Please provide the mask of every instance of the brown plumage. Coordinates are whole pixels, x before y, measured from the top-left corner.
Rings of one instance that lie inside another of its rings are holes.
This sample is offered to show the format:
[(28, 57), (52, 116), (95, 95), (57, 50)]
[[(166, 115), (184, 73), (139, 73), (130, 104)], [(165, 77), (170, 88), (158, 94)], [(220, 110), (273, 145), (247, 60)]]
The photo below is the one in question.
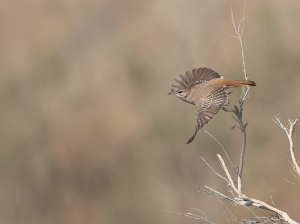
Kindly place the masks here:
[(175, 78), (176, 83), (171, 85), (177, 89), (172, 89), (169, 94), (174, 95), (186, 102), (196, 105), (197, 109), (197, 113), (196, 120), (197, 121), (196, 128), (194, 135), (190, 138), (187, 144), (191, 143), (194, 139), (199, 129), (200, 129), (212, 119), (228, 102), (228, 95), (225, 89), (242, 86), (256, 86), (256, 83), (252, 81), (233, 81), (224, 79), (215, 71), (211, 69), (207, 68), (198, 68), (191, 71), (186, 71), (186, 74), (179, 73), (180, 78)]

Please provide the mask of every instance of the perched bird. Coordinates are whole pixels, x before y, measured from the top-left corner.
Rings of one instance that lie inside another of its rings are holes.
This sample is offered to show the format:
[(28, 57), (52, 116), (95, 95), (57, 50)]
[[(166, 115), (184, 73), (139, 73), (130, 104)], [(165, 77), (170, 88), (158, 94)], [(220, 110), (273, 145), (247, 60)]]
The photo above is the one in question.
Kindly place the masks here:
[(196, 121), (197, 121), (195, 128), (196, 129), (194, 135), (188, 140), (187, 144), (191, 143), (194, 139), (199, 129), (200, 129), (212, 119), (228, 102), (228, 94), (225, 89), (242, 86), (256, 86), (256, 83), (252, 81), (235, 81), (224, 79), (220, 74), (213, 70), (209, 68), (198, 68), (191, 71), (186, 71), (186, 74), (179, 73), (180, 78), (175, 78), (176, 83), (171, 85), (177, 89), (171, 89), (170, 95), (174, 95), (186, 102), (196, 105), (197, 109)]

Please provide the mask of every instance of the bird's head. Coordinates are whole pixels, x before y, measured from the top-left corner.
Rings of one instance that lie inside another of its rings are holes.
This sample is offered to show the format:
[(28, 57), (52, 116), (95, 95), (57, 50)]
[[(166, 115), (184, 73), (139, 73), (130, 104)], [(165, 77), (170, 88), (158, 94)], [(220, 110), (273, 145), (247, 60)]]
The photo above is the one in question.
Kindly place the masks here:
[(176, 89), (171, 89), (171, 92), (167, 94), (172, 95), (174, 95), (181, 99), (181, 100), (186, 101), (187, 101), (186, 98), (188, 95), (188, 90), (183, 89), (179, 89), (175, 90)]

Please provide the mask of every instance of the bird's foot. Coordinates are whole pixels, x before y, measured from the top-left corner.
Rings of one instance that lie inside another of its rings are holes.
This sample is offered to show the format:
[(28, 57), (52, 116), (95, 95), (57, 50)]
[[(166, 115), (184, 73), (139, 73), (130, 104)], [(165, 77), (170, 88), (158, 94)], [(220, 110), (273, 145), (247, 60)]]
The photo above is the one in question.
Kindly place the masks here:
[[(231, 111), (224, 107), (222, 109), (226, 112), (231, 112)], [(227, 105), (226, 104), (226, 106), (227, 106)]]

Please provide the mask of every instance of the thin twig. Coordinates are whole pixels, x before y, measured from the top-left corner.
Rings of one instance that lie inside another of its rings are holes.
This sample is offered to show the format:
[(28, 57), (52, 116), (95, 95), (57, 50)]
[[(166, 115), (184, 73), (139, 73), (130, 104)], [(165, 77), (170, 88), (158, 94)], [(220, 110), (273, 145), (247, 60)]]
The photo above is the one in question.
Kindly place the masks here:
[[(231, 35), (236, 38), (237, 38), (240, 43), (242, 55), (243, 69), (245, 80), (248, 80), (249, 77), (247, 76), (246, 69), (244, 52), (242, 38), (244, 30), (245, 20), (246, 4), (246, 0), (244, 6), (244, 11), (243, 16), (238, 25), (238, 29), (236, 26), (235, 22), (232, 7), (231, 9), (231, 13), (232, 21), (235, 32), (236, 35)], [(242, 101), (243, 101), (247, 99), (250, 95), (250, 87), (243, 87), (242, 90), (242, 97), (241, 95)], [(242, 28), (241, 26), (242, 24)], [(241, 27), (241, 31), (240, 29)]]
[[(247, 198), (245, 195), (243, 198), (243, 200), (247, 201), (252, 202), (254, 206), (259, 205), (257, 206), (264, 207), (268, 210), (272, 211), (278, 214), (283, 217), (284, 220), (291, 224), (298, 224), (298, 223), (291, 219), (288, 214), (270, 205), (269, 205), (266, 203), (256, 199), (251, 198)], [(255, 204), (257, 205), (254, 205)]]
[(213, 172), (218, 176), (223, 179), (230, 185), (232, 184), (224, 177), (218, 173), (207, 163), (203, 157), (201, 157), (202, 159)]
[(207, 217), (205, 213), (200, 210), (196, 208), (188, 207), (190, 209), (195, 210), (203, 214), (205, 219), (207, 219)]
[(223, 213), (220, 217), (215, 220), (216, 221), (217, 221), (225, 214), (226, 210), (237, 220), (237, 219), (234, 215), (228, 208), (232, 203), (231, 201), (230, 204), (226, 206), (221, 200), (220, 198), (217, 198), (221, 204), (225, 207), (225, 209)]
[(253, 206), (258, 208), (267, 210), (275, 212), (283, 218), (283, 220), (291, 224), (295, 224), (298, 223), (291, 219), (287, 213), (278, 209), (274, 206), (272, 206), (262, 201), (256, 199), (250, 198), (247, 196), (241, 193), (234, 185), (232, 179), (224, 161), (220, 155), (218, 155), (219, 158), (221, 162), (223, 170), (225, 170), (228, 180), (226, 180), (234, 191), (237, 193), (238, 197), (234, 199), (222, 194), (219, 192), (209, 187), (205, 186), (205, 187), (209, 189), (216, 194), (220, 195), (223, 198), (232, 201), (238, 205), (245, 206)]
[[(247, 123), (244, 124), (242, 119), (243, 111), (243, 104), (248, 97), (250, 92), (250, 88), (244, 88), (242, 94), (241, 99), (239, 102), (239, 107), (235, 106), (234, 105), (235, 109), (231, 112), (235, 112), (236, 118), (235, 119), (239, 125), (235, 127), (237, 127), (241, 130), (242, 134), (242, 148), (241, 152), (239, 168), (238, 173), (238, 183), (236, 188), (234, 183), (223, 159), (220, 155), (218, 155), (222, 168), (226, 174), (227, 178), (224, 177), (212, 169), (208, 163), (202, 158), (209, 167), (220, 177), (226, 181), (233, 191), (229, 191), (234, 195), (234, 199), (231, 198), (209, 187), (205, 186), (207, 188), (212, 191), (215, 196), (223, 198), (228, 200), (236, 204), (244, 207), (249, 206), (253, 206), (257, 208), (264, 209), (275, 212), (276, 214), (275, 218), (271, 217), (257, 217), (255, 214), (255, 218), (260, 220), (265, 223), (268, 221), (277, 222), (275, 221), (286, 222), (292, 224), (298, 223), (290, 218), (288, 214), (276, 208), (272, 198), (271, 199), (274, 206), (272, 206), (262, 201), (255, 199), (249, 197), (242, 193), (242, 178), (243, 164), (245, 152), (246, 144), (246, 129)], [(294, 165), (294, 169), (300, 176), (300, 170), (295, 158), (294, 153), (294, 145), (292, 137), (295, 127), (297, 120), (293, 121), (289, 120), (289, 123), (287, 127), (283, 126), (278, 117), (276, 117), (277, 121), (276, 123), (285, 130), (288, 136), (290, 143), (290, 149), (291, 155)], [(245, 13), (246, 2), (245, 0), (244, 12), (242, 20), (239, 23), (237, 28), (235, 23), (232, 8), (231, 13), (233, 25), (236, 34), (235, 37), (239, 40), (242, 50), (242, 55), (244, 70), (245, 79), (248, 80), (248, 77), (246, 72), (244, 54), (243, 48), (242, 37), (244, 29)], [(243, 223), (238, 221), (230, 218), (228, 221), (231, 220), (239, 223)], [(247, 220), (244, 220), (244, 223), (252, 223), (252, 221), (247, 222)], [(237, 197), (235, 196), (234, 191), (237, 195)]]
[(246, 146), (246, 128), (247, 124), (248, 123), (244, 124), (242, 119), (243, 111), (243, 105), (245, 101), (241, 100), (239, 102), (240, 107), (234, 106), (235, 109), (231, 111), (235, 114), (236, 118), (235, 119), (239, 125), (238, 129), (239, 128), (242, 134), (242, 147), (241, 151), (239, 167), (238, 172), (238, 189), (242, 194), (242, 174), (244, 158)]
[(175, 214), (182, 216), (185, 216), (189, 218), (199, 220), (203, 220), (210, 223), (215, 224), (215, 222), (213, 222), (206, 218), (206, 216), (204, 217), (191, 213), (187, 213), (175, 212), (170, 211), (161, 209), (158, 210), (162, 211), (167, 212)]
[(290, 146), (290, 152), (293, 164), (292, 165), (293, 168), (296, 173), (300, 176), (300, 169), (299, 165), (296, 160), (294, 152), (294, 145), (293, 138), (292, 140), (293, 135), (298, 119), (297, 119), (294, 121), (293, 121), (289, 119), (289, 121), (286, 127), (284, 126), (283, 125), (278, 115), (278, 114), (274, 117), (276, 118), (275, 123), (279, 125), (286, 133), (287, 134)]
[(222, 167), (226, 174), (228, 179), (227, 182), (229, 182), (230, 187), (235, 191), (237, 195), (241, 195), (241, 191), (240, 191), (236, 188), (229, 172), (228, 171), (228, 170), (222, 157), (220, 156), (222, 155), (217, 154), (218, 157), (222, 165)]
[(230, 158), (227, 153), (224, 147), (223, 146), (214, 136), (204, 129), (205, 134), (206, 133), (214, 139), (221, 147), (226, 155), (226, 156), (228, 159), (231, 165), (231, 166), (235, 172), (235, 170), (234, 167), (230, 159)]
[(291, 184), (296, 184), (292, 182), (287, 180), (288, 179), (283, 178), (284, 180)]
[(235, 203), (239, 203), (238, 204), (243, 205), (241, 204), (240, 204), (241, 203), (237, 201), (219, 192), (207, 186), (203, 186), (206, 188), (210, 190), (214, 193), (218, 195), (222, 198), (226, 199)]
[(206, 188), (213, 192), (214, 195), (218, 197), (219, 196), (224, 199), (226, 199), (234, 203), (235, 204), (243, 207), (250, 211), (257, 219), (259, 217), (255, 214), (254, 210), (253, 212), (250, 208), (246, 207), (248, 206), (252, 203), (248, 203), (239, 198), (233, 199), (213, 189), (207, 186), (204, 187)]
[(274, 197), (270, 196), (273, 206), (276, 208), (275, 204), (273, 200), (273, 198)]

